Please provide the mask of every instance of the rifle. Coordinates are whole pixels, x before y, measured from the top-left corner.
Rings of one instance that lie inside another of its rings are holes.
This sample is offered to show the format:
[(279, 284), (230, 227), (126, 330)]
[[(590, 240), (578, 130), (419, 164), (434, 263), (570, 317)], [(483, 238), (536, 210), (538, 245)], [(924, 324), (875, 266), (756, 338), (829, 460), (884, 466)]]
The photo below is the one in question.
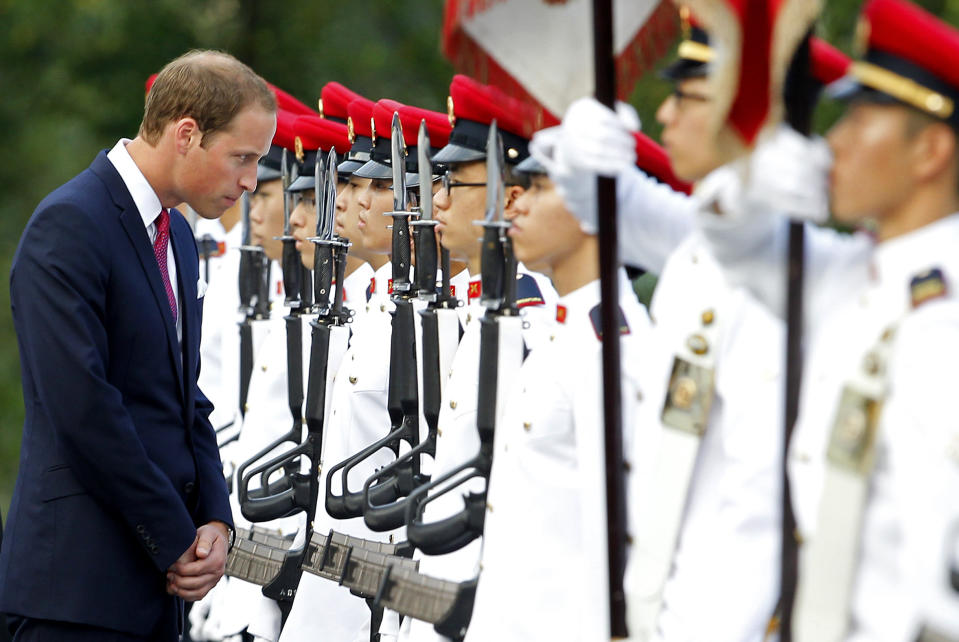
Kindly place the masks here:
[[(290, 313), (285, 317), (287, 346), (287, 380), (288, 402), (292, 418), (292, 424), (290, 430), (273, 441), (241, 465), (237, 471), (237, 476), (242, 480), (247, 477), (247, 469), (286, 443), (299, 446), (303, 438), (303, 419), (302, 330), (302, 315), (310, 312), (312, 299), (311, 286), (308, 279), (303, 279), (305, 270), (295, 246), (295, 239), (291, 234), (290, 218), (291, 206), (288, 188), (296, 173), (296, 164), (291, 169), (288, 162), (288, 150), (283, 149), (281, 160), (281, 178), (284, 191), (283, 203), (284, 215), (284, 234), (276, 239), (283, 241), (282, 270), (286, 305), (290, 306)], [(249, 492), (248, 483), (241, 483), (238, 494), (242, 514), (253, 522), (263, 520), (248, 516), (245, 507), (250, 496), (272, 496), (287, 488), (290, 476), (286, 475), (273, 485), (264, 484), (258, 489)], [(252, 370), (252, 347), (250, 361)]]
[[(486, 491), (464, 495), (464, 507), (458, 514), (428, 524), (423, 519), (425, 506), (474, 478), (483, 479), (487, 485), (492, 463), (494, 431), (506, 391), (522, 360), (522, 324), (516, 303), (516, 262), (507, 232), (509, 224), (503, 220), (504, 199), (502, 147), (495, 124), (491, 127), (487, 158), (487, 209), (485, 222), (478, 223), (484, 227), (482, 258), (483, 300), (487, 307), (480, 326), (480, 356), (477, 423), (480, 440), (480, 450), (473, 458), (420, 488), (410, 496), (407, 515), (407, 536), (412, 544), (427, 554), (440, 555), (459, 549), (482, 534), (486, 507)], [(515, 363), (507, 363), (506, 358), (515, 358)]]
[[(348, 477), (351, 470), (383, 448), (388, 448), (399, 456), (400, 441), (406, 441), (412, 450), (417, 448), (419, 439), (419, 411), (416, 348), (413, 307), (413, 292), (410, 276), (411, 253), (409, 220), (414, 214), (407, 209), (403, 133), (398, 114), (394, 113), (392, 128), (392, 159), (394, 210), (383, 215), (393, 217), (392, 263), (393, 269), (393, 304), (389, 379), (387, 407), (391, 422), (391, 429), (388, 435), (331, 468), (327, 477), (326, 490), (326, 506), (328, 514), (338, 520), (361, 516), (370, 496), (377, 505), (392, 501), (407, 494), (422, 482), (418, 457), (403, 460), (396, 465), (394, 474), (389, 483), (380, 484), (366, 491), (353, 492), (349, 490)], [(342, 495), (336, 495), (331, 485), (335, 474), (342, 476)], [(402, 521), (397, 522), (398, 513), (378, 524), (395, 523), (397, 527)]]
[[(442, 364), (450, 362), (459, 340), (459, 321), (455, 311), (458, 301), (450, 294), (449, 251), (442, 249), (442, 286), (436, 289), (437, 247), (434, 227), (439, 223), (432, 219), (432, 167), (429, 157), (430, 143), (425, 120), (420, 123), (417, 145), (417, 163), (419, 195), (419, 218), (409, 224), (413, 229), (417, 265), (415, 287), (418, 299), (429, 302), (427, 309), (420, 311), (422, 332), (421, 354), (423, 367), (422, 409), (428, 428), (427, 436), (422, 442), (387, 466), (379, 470), (365, 482), (363, 490), (364, 502), (363, 511), (365, 523), (372, 529), (379, 531), (390, 530), (405, 524), (407, 493), (405, 498), (397, 491), (398, 500), (375, 505), (371, 490), (389, 486), (400, 490), (403, 482), (397, 478), (402, 469), (424, 453), (434, 456), (442, 394)], [(439, 331), (442, 324), (444, 332)]]
[(243, 234), (239, 266), (238, 282), (240, 303), (239, 312), (244, 316), (239, 325), (240, 345), (240, 354), (239, 409), (241, 416), (245, 416), (250, 382), (253, 366), (252, 321), (270, 318), (269, 283), (270, 262), (262, 247), (251, 245), (250, 218), (250, 192), (243, 192), (241, 203)]
[[(306, 513), (306, 542), (310, 542), (319, 493), (323, 434), (326, 415), (326, 397), (331, 354), (343, 356), (348, 338), (347, 326), (353, 313), (343, 306), (343, 285), (349, 241), (333, 235), (337, 176), (335, 152), (331, 150), (326, 163), (325, 180), (321, 180), (323, 162), (318, 157), (315, 169), (315, 189), (317, 214), (316, 235), (308, 240), (314, 241), (314, 279), (305, 281), (315, 290), (318, 314), (312, 324), (309, 377), (306, 399), (306, 415), (307, 433), (304, 442), (245, 473), (241, 483), (241, 510), (250, 521), (266, 521), (302, 512)], [(261, 560), (258, 567), (253, 562), (257, 557), (256, 550), (241, 549), (244, 559), (250, 560), (250, 569), (260, 569), (258, 578), (263, 580), (263, 594), (279, 602), (285, 621), (302, 572), (301, 565), (307, 550), (305, 545), (297, 549), (280, 552), (271, 548), (266, 551), (267, 563)], [(254, 496), (247, 490), (252, 479), (259, 475), (266, 492), (260, 497)], [(286, 473), (278, 483), (269, 484), (268, 479), (280, 469)], [(307, 473), (299, 473), (302, 457), (309, 461)]]

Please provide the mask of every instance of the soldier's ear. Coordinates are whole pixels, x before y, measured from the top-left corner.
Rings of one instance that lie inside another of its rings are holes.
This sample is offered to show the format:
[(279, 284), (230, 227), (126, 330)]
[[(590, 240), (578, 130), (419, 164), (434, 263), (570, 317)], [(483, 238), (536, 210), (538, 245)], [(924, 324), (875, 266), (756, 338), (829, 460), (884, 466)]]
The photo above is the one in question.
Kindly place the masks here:
[(506, 202), (505, 203), (505, 208), (511, 208), (515, 202), (525, 191), (523, 187), (516, 185), (506, 186), (505, 193)]
[(917, 152), (913, 167), (919, 180), (935, 180), (946, 172), (950, 178), (956, 176), (957, 148), (957, 139), (955, 131), (948, 124), (940, 122), (934, 122), (921, 130), (916, 137), (915, 142)]

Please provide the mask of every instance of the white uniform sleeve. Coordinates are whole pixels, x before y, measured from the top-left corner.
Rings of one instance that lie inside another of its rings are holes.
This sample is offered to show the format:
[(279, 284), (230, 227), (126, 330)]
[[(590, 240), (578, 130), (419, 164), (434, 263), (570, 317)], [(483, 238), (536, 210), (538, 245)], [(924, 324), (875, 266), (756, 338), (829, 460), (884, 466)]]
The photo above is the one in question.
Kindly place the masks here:
[(697, 206), (696, 200), (657, 181), (636, 168), (622, 172), (617, 180), (617, 206), (620, 258), (623, 263), (638, 266), (657, 274), (661, 272), (668, 257), (693, 228)]

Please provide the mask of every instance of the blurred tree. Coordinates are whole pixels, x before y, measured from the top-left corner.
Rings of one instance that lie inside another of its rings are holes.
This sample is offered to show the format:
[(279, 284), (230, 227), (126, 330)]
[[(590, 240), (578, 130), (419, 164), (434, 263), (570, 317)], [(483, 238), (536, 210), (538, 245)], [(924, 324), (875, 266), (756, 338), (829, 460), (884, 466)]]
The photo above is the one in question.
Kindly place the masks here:
[[(247, 0), (0, 0), (0, 131), (4, 134), (0, 178), (0, 274), (8, 274), (15, 247), (27, 218), (43, 196), (87, 166), (99, 149), (111, 146), (119, 136), (134, 136), (141, 116), (145, 77), (190, 48), (216, 48), (232, 52), (274, 83), (313, 106), (324, 83), (335, 79), (371, 98), (388, 97), (442, 111), (452, 69), (438, 52), (443, 0), (288, 0), (281, 3)], [(23, 413), (18, 356), (9, 308), (8, 286), (0, 291), (0, 506), (6, 511), (16, 470)], [(826, 4), (818, 34), (849, 53), (859, 1), (832, 0)], [(651, 73), (639, 83), (632, 97), (649, 134), (659, 136), (655, 110), (670, 88)], [(959, 21), (959, 0), (921, 0), (921, 4), (955, 24)], [(820, 132), (839, 114), (837, 106), (825, 104), (816, 122)]]

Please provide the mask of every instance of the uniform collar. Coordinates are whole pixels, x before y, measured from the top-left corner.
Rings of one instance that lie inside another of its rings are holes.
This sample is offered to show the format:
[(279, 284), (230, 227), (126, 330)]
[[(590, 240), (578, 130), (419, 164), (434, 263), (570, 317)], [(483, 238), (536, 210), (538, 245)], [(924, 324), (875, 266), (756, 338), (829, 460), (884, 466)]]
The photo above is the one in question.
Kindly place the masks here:
[(470, 275), (467, 269), (463, 269), (458, 273), (450, 277), (450, 284), (453, 289), (453, 295), (457, 300), (461, 301), (465, 304), (468, 303), (467, 292), (468, 294), (468, 284), (470, 280)]
[(375, 271), (373, 278), (375, 279), (375, 289), (371, 296), (371, 300), (379, 298), (388, 299), (390, 295), (389, 289), (389, 285), (392, 279), (392, 262), (388, 260), (385, 264)]
[(116, 169), (132, 197), (146, 228), (153, 224), (163, 208), (157, 195), (128, 152), (126, 146), (131, 140), (122, 137), (106, 156)]
[[(592, 325), (588, 315), (592, 309), (600, 304), (600, 280), (597, 279), (558, 299), (556, 306), (556, 321), (559, 326)], [(624, 268), (619, 268), (617, 272), (618, 286), (617, 290), (619, 299), (627, 295), (634, 296), (631, 285)]]
[(956, 259), (956, 249), (959, 245), (959, 214), (953, 214), (905, 234), (877, 244), (873, 258), (874, 277), (881, 287), (892, 287), (903, 296), (908, 296), (910, 279), (933, 268), (939, 268), (947, 274), (958, 274), (959, 270), (952, 269)]

